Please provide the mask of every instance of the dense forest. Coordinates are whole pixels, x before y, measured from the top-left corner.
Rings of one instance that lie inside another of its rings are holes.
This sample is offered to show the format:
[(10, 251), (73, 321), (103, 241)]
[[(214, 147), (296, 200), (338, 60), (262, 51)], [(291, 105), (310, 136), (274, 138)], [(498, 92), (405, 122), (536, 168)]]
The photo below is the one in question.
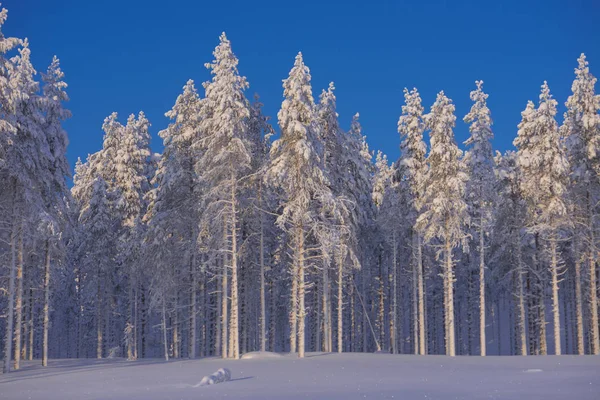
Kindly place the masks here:
[[(238, 72), (238, 61), (225, 34), (221, 35), (208, 68), (212, 77), (199, 88), (189, 79), (166, 116), (171, 124), (158, 133), (165, 147), (161, 155), (150, 151), (150, 123), (142, 111), (121, 121), (115, 112), (103, 120), (103, 148), (77, 163), (72, 175), (66, 156), (68, 140), (62, 123), (69, 118), (67, 85), (56, 56), (45, 73), (38, 74), (31, 63), (28, 40), (0, 35), (0, 334), (5, 372), (19, 368), (21, 360), (60, 358), (190, 358), (210, 356), (237, 358), (249, 351), (297, 352), (383, 352), (420, 354), (487, 355), (600, 354), (598, 307), (598, 268), (600, 176), (600, 100), (584, 54), (577, 61), (572, 89), (561, 120), (547, 82), (542, 83), (538, 101), (527, 103), (516, 131), (515, 151), (493, 152), (493, 120), (482, 81), (476, 81), (470, 93), (472, 108), (458, 123), (469, 124), (470, 137), (461, 147), (453, 133), (457, 123), (453, 102), (442, 91), (427, 111), (417, 89), (405, 89), (398, 124), (400, 158), (392, 162), (383, 153), (370, 150), (356, 113), (347, 132), (339, 126), (334, 83), (314, 98), (310, 72), (299, 52), (283, 85), (283, 100), (275, 122), (263, 114), (260, 98), (247, 99), (248, 80)], [(0, 12), (0, 27), (7, 19), (7, 10)]]

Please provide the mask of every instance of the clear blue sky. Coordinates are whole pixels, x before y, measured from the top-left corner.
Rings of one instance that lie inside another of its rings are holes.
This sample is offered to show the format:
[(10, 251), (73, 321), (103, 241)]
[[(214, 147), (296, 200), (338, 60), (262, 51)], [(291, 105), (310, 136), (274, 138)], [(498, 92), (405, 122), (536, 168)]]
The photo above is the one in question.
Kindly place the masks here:
[(212, 52), (222, 31), (226, 32), (240, 61), (239, 69), (250, 81), (249, 98), (256, 92), (260, 94), (266, 111), (274, 120), (282, 99), (281, 80), (286, 78), (298, 51), (302, 51), (313, 76), (313, 90), (316, 98), (329, 81), (335, 81), (341, 125), (347, 129), (354, 112), (360, 112), (364, 131), (372, 148), (383, 150), (393, 161), (399, 154), (396, 126), (403, 102), (402, 88), (418, 87), (427, 111), (439, 90), (443, 90), (457, 104), (457, 141), (466, 140), (468, 129), (461, 119), (470, 108), (469, 94), (476, 79), (484, 80), (495, 125), (495, 148), (503, 151), (511, 147), (521, 112), (529, 99), (536, 100), (543, 80), (547, 80), (560, 108), (561, 119), (579, 54), (585, 52), (595, 75), (600, 77), (600, 0), (384, 1), (313, 1), (246, 1), (58, 0), (4, 0), (2, 5), (10, 11), (4, 30), (5, 35), (29, 37), (33, 60), (38, 71), (44, 71), (54, 53), (60, 57), (69, 87), (73, 117), (66, 125), (71, 142), (68, 153), (71, 162), (101, 148), (103, 118), (117, 110), (123, 123), (131, 112), (145, 111), (152, 124), (153, 150), (160, 151), (162, 146), (156, 133), (169, 123), (163, 114), (170, 109), (187, 79), (193, 78), (198, 86), (210, 76), (202, 64), (212, 60)]

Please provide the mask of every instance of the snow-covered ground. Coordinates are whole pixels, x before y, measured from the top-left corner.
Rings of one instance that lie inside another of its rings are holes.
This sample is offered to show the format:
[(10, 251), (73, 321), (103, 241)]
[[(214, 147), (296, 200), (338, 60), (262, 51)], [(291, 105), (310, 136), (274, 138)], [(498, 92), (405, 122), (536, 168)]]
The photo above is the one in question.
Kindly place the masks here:
[[(332, 354), (310, 353), (304, 360), (288, 355), (281, 357), (258, 357), (236, 361), (225, 361), (217, 358), (166, 362), (157, 360), (130, 362), (119, 360), (51, 360), (48, 368), (43, 369), (36, 363), (27, 362), (22, 370), (6, 375), (0, 375), (0, 400), (62, 400), (113, 399), (134, 400), (243, 399), (325, 399), (330, 400), (365, 399), (400, 399), (404, 400), (427, 399), (480, 399), (551, 400), (555, 399), (600, 400), (600, 357), (591, 356), (503, 357), (468, 357), (418, 356), (378, 354)], [(203, 377), (222, 367), (228, 367), (232, 373), (232, 381), (209, 386), (197, 385)]]

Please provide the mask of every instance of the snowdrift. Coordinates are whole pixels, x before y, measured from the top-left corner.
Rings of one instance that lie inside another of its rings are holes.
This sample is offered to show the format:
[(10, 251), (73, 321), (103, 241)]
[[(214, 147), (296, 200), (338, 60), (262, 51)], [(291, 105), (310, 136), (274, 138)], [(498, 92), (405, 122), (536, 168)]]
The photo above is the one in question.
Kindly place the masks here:
[(252, 352), (246, 353), (242, 355), (241, 359), (251, 359), (255, 360), (260, 359), (270, 359), (283, 358), (283, 356), (277, 353), (265, 351), (255, 351), (257, 352)]

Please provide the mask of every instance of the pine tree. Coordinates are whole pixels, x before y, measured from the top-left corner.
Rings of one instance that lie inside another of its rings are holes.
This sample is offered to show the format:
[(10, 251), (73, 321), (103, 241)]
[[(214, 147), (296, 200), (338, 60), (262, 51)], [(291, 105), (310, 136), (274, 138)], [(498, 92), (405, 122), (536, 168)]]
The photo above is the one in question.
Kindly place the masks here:
[(518, 162), (523, 178), (523, 193), (528, 202), (530, 219), (529, 228), (535, 237), (539, 236), (546, 242), (549, 260), (549, 270), (551, 277), (555, 354), (561, 354), (560, 314), (559, 301), (559, 277), (563, 265), (558, 248), (562, 230), (568, 225), (567, 214), (567, 208), (568, 162), (559, 133), (558, 125), (555, 119), (557, 102), (552, 97), (548, 86), (545, 81), (541, 90), (539, 107), (534, 112), (528, 103), (528, 112), (520, 126), (519, 135), (515, 142), (518, 149)]
[[(575, 70), (576, 78), (572, 85), (572, 94), (566, 102), (567, 111), (564, 117), (564, 123), (561, 129), (566, 141), (571, 171), (571, 190), (574, 207), (576, 225), (573, 233), (575, 240), (575, 271), (577, 338), (577, 350), (580, 355), (584, 353), (584, 329), (583, 325), (581, 264), (587, 264), (589, 280), (589, 302), (591, 319), (590, 323), (591, 331), (591, 354), (600, 354), (600, 341), (598, 317), (596, 275), (595, 222), (600, 185), (598, 174), (600, 170), (599, 140), (600, 124), (600, 96), (595, 94), (595, 84), (597, 80), (590, 72), (586, 56), (582, 53), (578, 60), (578, 66)], [(587, 250), (582, 246), (587, 242)]]
[(277, 224), (291, 235), (293, 242), (293, 258), (291, 268), (292, 283), (290, 319), (291, 327), (290, 337), (291, 351), (298, 351), (299, 357), (304, 357), (305, 347), (305, 321), (306, 317), (305, 296), (306, 241), (308, 232), (318, 229), (320, 211), (329, 209), (333, 203), (333, 196), (323, 169), (323, 146), (320, 139), (317, 119), (310, 81), (310, 71), (304, 64), (301, 52), (296, 57), (295, 63), (288, 77), (284, 82), (284, 100), (278, 115), (279, 125), (281, 129), (281, 138), (274, 142), (271, 151), (271, 162), (267, 177), (283, 194), (281, 215), (277, 218)]
[(51, 242), (56, 242), (56, 237), (60, 237), (59, 231), (66, 231), (65, 220), (70, 212), (67, 204), (70, 192), (67, 188), (66, 178), (70, 175), (70, 170), (66, 156), (66, 150), (68, 143), (68, 138), (62, 126), (63, 121), (70, 117), (71, 113), (63, 107), (62, 103), (69, 99), (65, 91), (67, 85), (63, 80), (65, 74), (61, 71), (58, 58), (54, 56), (52, 62), (43, 78), (44, 85), (43, 92), (43, 110), (45, 114), (45, 122), (43, 127), (50, 152), (49, 165), (45, 166), (48, 175), (49, 188), (48, 197), (46, 201), (46, 213), (49, 217), (47, 222), (45, 222), (43, 231), (47, 236), (45, 242), (44, 306), (42, 356), (42, 365), (47, 367), (48, 359), (49, 312), (50, 290)]
[[(251, 144), (249, 142), (247, 121), (250, 116), (249, 106), (243, 92), (248, 86), (246, 79), (238, 74), (238, 60), (231, 50), (231, 44), (223, 32), (220, 37), (220, 42), (213, 54), (216, 60), (206, 65), (213, 76), (212, 81), (204, 83), (206, 94), (203, 104), (200, 130), (206, 133), (203, 144), (206, 149), (196, 167), (202, 178), (211, 189), (207, 197), (207, 213), (223, 219), (224, 225), (225, 251), (229, 257), (225, 267), (231, 270), (231, 313), (229, 323), (230, 335), (228, 357), (237, 359), (240, 355), (239, 324), (239, 295), (238, 291), (240, 215), (240, 196), (241, 184), (251, 168), (252, 160)], [(228, 302), (224, 292), (223, 302)]]
[[(11, 207), (13, 216), (18, 212), (18, 204), (17, 189), (19, 184), (17, 175), (22, 165), (12, 163), (13, 154), (19, 150), (14, 148), (17, 131), (15, 117), (16, 100), (20, 94), (18, 87), (15, 94), (14, 79), (10, 72), (13, 67), (12, 62), (4, 56), (22, 43), (20, 39), (13, 37), (5, 37), (1, 30), (7, 19), (8, 11), (4, 7), (0, 11), (0, 106), (0, 114), (0, 171), (2, 175), (2, 184), (13, 189), (12, 203)], [(9, 277), (8, 298), (6, 324), (6, 330), (4, 338), (4, 354), (3, 373), (10, 373), (13, 342), (13, 332), (16, 277), (16, 256), (17, 226), (19, 222), (16, 218), (13, 218), (10, 237), (11, 259)]]
[[(450, 356), (455, 356), (454, 284), (454, 261), (453, 252), (458, 245), (465, 245), (467, 235), (464, 228), (469, 222), (468, 208), (465, 199), (465, 185), (467, 178), (463, 168), (461, 158), (462, 152), (456, 145), (453, 133), (456, 118), (454, 114), (455, 107), (442, 91), (438, 94), (429, 114), (425, 116), (426, 125), (430, 132), (431, 151), (427, 159), (430, 170), (425, 180), (424, 203), (424, 212), (417, 218), (417, 229), (423, 230), (425, 241), (434, 243), (438, 247), (437, 258), (443, 255), (444, 303), (446, 354)], [(434, 241), (440, 241), (439, 245)]]
[(476, 81), (477, 89), (470, 94), (471, 99), (474, 103), (469, 113), (464, 117), (464, 121), (471, 124), (469, 128), (471, 135), (464, 144), (472, 149), (465, 153), (464, 159), (469, 175), (469, 180), (467, 186), (468, 194), (468, 203), (473, 224), (476, 229), (476, 235), (478, 239), (479, 265), (479, 321), (480, 355), (486, 356), (486, 335), (485, 330), (486, 324), (485, 281), (486, 259), (485, 254), (486, 238), (489, 234), (490, 226), (492, 220), (494, 184), (495, 177), (493, 168), (494, 164), (491, 142), (493, 138), (493, 133), (491, 129), (492, 121), (486, 102), (488, 95), (482, 91), (483, 81)]
[(410, 91), (404, 89), (405, 104), (402, 108), (402, 113), (398, 123), (398, 131), (402, 139), (401, 146), (401, 156), (399, 162), (404, 175), (410, 197), (410, 208), (408, 220), (411, 225), (413, 238), (412, 242), (413, 252), (412, 262), (413, 268), (413, 304), (415, 326), (414, 330), (417, 332), (414, 350), (416, 354), (425, 355), (427, 334), (425, 322), (425, 304), (423, 274), (421, 233), (416, 228), (416, 221), (423, 211), (424, 191), (424, 186), (428, 171), (428, 166), (426, 162), (426, 145), (423, 139), (423, 133), (425, 129), (423, 118), (423, 109), (420, 96), (416, 88)]

